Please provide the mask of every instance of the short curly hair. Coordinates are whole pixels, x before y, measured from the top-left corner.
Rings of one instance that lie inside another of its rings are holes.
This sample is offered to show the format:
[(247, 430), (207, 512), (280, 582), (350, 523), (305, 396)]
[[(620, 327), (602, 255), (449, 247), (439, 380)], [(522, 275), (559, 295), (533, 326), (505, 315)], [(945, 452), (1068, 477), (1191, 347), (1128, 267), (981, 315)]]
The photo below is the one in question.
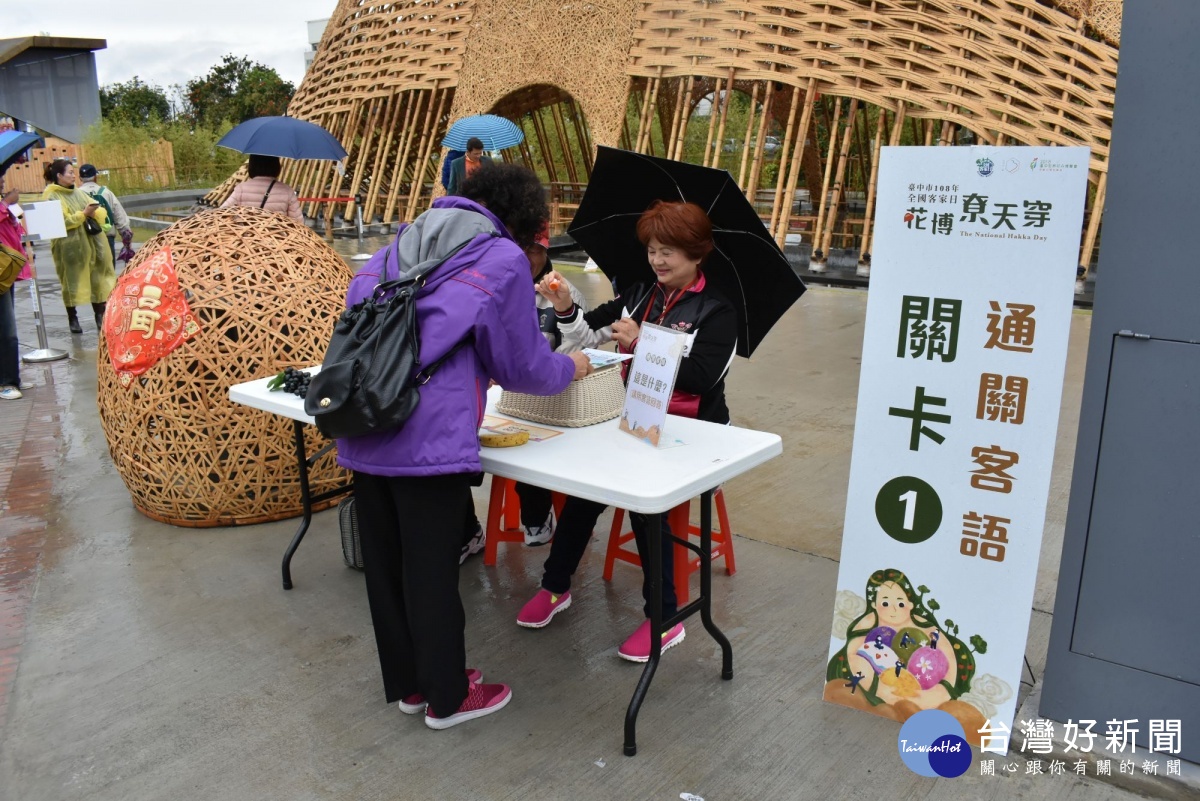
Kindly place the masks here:
[(689, 259), (705, 260), (713, 249), (712, 224), (702, 208), (693, 203), (656, 200), (647, 209), (638, 220), (636, 228), (638, 239), (645, 246), (654, 238), (661, 243), (682, 250)]
[(485, 162), (471, 174), (463, 184), (460, 195), (484, 206), (503, 222), (511, 235), (522, 248), (531, 247), (549, 215), (545, 191), (536, 174), (522, 165), (507, 163), (489, 163)]

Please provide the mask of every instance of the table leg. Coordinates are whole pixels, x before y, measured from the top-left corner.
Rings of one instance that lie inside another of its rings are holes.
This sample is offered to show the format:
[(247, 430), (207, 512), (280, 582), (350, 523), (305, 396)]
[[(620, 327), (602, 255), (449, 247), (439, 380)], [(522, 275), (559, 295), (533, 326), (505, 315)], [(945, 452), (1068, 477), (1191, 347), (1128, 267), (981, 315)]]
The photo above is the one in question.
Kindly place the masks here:
[(289, 590), (293, 588), (290, 570), (290, 561), (309, 528), (312, 517), (312, 502), (310, 490), (307, 457), (304, 439), (304, 430), (305, 424), (300, 421), (293, 421), (295, 442), (300, 485), (302, 508), (302, 519), (298, 529), (286, 551), (282, 563), (282, 581), (284, 590)]
[(626, 713), (624, 751), (625, 756), (633, 756), (637, 754), (636, 735), (637, 716), (660, 660), (663, 625), (662, 615), (661, 514), (646, 515), (648, 521), (647, 536), (648, 563), (647, 570), (651, 585), (650, 654)]
[[(700, 509), (701, 522), (700, 526), (701, 544), (700, 552), (701, 566), (700, 584), (701, 604), (701, 617), (704, 627), (722, 648), (722, 679), (731, 680), (733, 675), (732, 660), (732, 648), (730, 642), (714, 623), (711, 612), (712, 584), (712, 548), (711, 544), (712, 502), (713, 490), (701, 494)], [(731, 537), (733, 532), (725, 532), (725, 536)]]

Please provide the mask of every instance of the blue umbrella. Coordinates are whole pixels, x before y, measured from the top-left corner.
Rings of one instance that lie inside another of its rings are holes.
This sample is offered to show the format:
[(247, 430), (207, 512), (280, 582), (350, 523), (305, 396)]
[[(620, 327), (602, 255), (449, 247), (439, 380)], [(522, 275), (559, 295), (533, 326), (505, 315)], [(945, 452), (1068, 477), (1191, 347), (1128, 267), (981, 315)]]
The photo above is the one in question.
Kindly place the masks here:
[(32, 146), (44, 144), (42, 138), (37, 134), (11, 130), (0, 133), (0, 173), (7, 169), (13, 162)]
[(487, 114), (461, 118), (453, 124), (442, 141), (442, 146), (455, 150), (466, 151), (468, 138), (475, 137), (482, 141), (485, 150), (496, 151), (517, 145), (524, 140), (524, 133), (515, 123), (503, 117)]
[(340, 161), (346, 157), (347, 153), (335, 137), (319, 125), (292, 117), (282, 116), (270, 116), (248, 120), (235, 127), (219, 141), (218, 145), (246, 154), (273, 156), (283, 158)]

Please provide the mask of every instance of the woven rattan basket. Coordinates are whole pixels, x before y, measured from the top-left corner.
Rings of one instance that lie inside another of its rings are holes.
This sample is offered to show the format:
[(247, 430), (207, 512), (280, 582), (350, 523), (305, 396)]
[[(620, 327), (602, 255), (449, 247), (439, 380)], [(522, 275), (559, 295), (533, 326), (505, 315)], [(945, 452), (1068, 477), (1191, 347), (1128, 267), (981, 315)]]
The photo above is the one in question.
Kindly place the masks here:
[(565, 390), (557, 395), (539, 396), (507, 391), (503, 392), (496, 408), (499, 412), (531, 421), (566, 427), (581, 427), (595, 424), (615, 418), (620, 414), (625, 399), (625, 389), (619, 368), (612, 366), (597, 371), (583, 378), (571, 382)]

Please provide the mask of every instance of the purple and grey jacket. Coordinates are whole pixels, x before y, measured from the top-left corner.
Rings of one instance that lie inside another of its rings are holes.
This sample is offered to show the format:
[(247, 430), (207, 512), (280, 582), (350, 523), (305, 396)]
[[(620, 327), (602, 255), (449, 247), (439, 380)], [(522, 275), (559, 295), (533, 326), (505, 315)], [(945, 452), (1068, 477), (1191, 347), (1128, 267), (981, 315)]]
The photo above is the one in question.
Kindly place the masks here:
[[(533, 394), (553, 394), (564, 390), (575, 374), (571, 358), (553, 352), (540, 332), (528, 260), (500, 221), (485, 208), (463, 197), (444, 197), (434, 201), (433, 208), (397, 233), (401, 264), (412, 266), (442, 257), (466, 237), (472, 241), (427, 276), (425, 287), (416, 299), (421, 365), (432, 363), (470, 334), (475, 339), (445, 362), (420, 391), (421, 401), (408, 421), (396, 430), (337, 440), (339, 464), (348, 469), (381, 476), (424, 476), (481, 471), (478, 431), (486, 405), (486, 393), (490, 379), (511, 390)], [(390, 245), (376, 253), (351, 281), (346, 300), (348, 307), (368, 297), (380, 281), (397, 278), (395, 250)]]

